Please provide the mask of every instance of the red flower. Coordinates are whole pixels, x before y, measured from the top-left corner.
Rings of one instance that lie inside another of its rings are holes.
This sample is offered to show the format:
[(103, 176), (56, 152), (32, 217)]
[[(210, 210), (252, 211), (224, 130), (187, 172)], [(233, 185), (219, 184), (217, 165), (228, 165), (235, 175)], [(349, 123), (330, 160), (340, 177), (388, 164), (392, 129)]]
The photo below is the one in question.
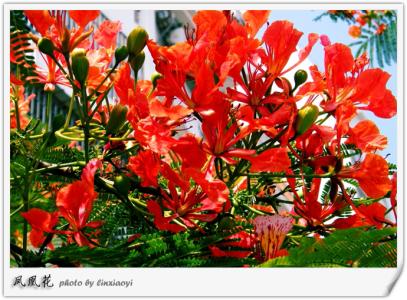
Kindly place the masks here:
[(30, 111), (30, 105), (31, 101), (35, 98), (35, 94), (31, 94), (27, 97), (25, 97), (24, 89), (23, 85), (17, 85), (11, 84), (10, 89), (10, 128), (17, 128), (17, 109), (15, 106), (15, 102), (17, 102), (18, 112), (18, 117), (20, 125), (20, 129), (24, 129), (28, 125), (30, 121), (26, 114)]
[(286, 148), (271, 148), (259, 154), (255, 157), (249, 159), (251, 163), (251, 172), (284, 172), (288, 170), (291, 165), (291, 162), (288, 156), (288, 152)]
[(70, 86), (70, 83), (62, 72), (57, 66), (54, 60), (48, 56), (45, 56), (41, 54), (44, 59), (47, 66), (45, 70), (38, 66), (35, 66), (34, 72), (37, 74), (33, 76), (28, 76), (26, 79), (31, 81), (35, 83), (40, 83), (44, 84), (44, 91), (54, 92), (56, 84), (57, 85)]
[(41, 35), (50, 38), (58, 51), (64, 54), (69, 53), (88, 38), (92, 32), (94, 28), (84, 31), (87, 24), (98, 16), (99, 11), (70, 11), (69, 14), (72, 19), (80, 26), (79, 29), (75, 28), (68, 30), (65, 23), (66, 21), (66, 15), (67, 11), (60, 11), (62, 10), (52, 11), (25, 10), (24, 12), (30, 22), (37, 30)]
[(176, 141), (172, 136), (172, 127), (162, 123), (152, 118), (148, 117), (148, 118), (143, 119), (136, 123), (132, 123), (134, 130), (134, 134), (136, 139), (143, 147), (148, 148), (153, 151), (160, 154), (164, 154), (168, 152)]
[(344, 229), (353, 227), (370, 226), (375, 226), (379, 229), (383, 227), (383, 223), (391, 223), (385, 219), (386, 207), (381, 204), (377, 202), (368, 206), (362, 205), (358, 206), (359, 213), (354, 215), (347, 218), (342, 218), (335, 220), (332, 226), (339, 229)]
[(328, 146), (334, 137), (336, 133), (331, 127), (327, 126), (322, 126), (314, 124), (309, 130), (296, 139), (296, 148), (303, 152), (303, 157), (308, 158), (323, 155), (324, 146)]
[(225, 15), (222, 11), (208, 10), (203, 10), (197, 12), (193, 17), (193, 21), (196, 25), (196, 39), (198, 40), (203, 39), (207, 40), (211, 42), (215, 42), (219, 40), (220, 36), (224, 33), (228, 21)]
[(97, 170), (102, 167), (101, 161), (94, 159), (89, 162), (83, 170), (80, 180), (74, 182), (66, 186), (59, 191), (57, 195), (56, 204), (61, 215), (67, 220), (70, 225), (70, 230), (62, 232), (72, 236), (76, 243), (81, 246), (93, 246), (89, 240), (89, 235), (83, 231), (86, 227), (95, 228), (99, 227), (103, 224), (99, 221), (88, 222), (88, 219), (92, 210), (93, 204), (97, 197), (97, 194), (94, 189), (94, 176)]
[[(295, 212), (306, 220), (311, 226), (315, 226), (322, 225), (326, 218), (330, 217), (333, 213), (342, 208), (347, 204), (343, 201), (341, 201), (336, 197), (335, 199), (331, 199), (328, 203), (323, 204), (318, 201), (320, 189), (321, 179), (317, 178), (312, 180), (311, 190), (310, 188), (309, 192), (306, 187), (303, 186), (304, 202), (295, 190), (295, 182), (290, 180), (290, 185), (293, 190), (294, 196), (294, 206)], [(334, 188), (334, 183), (331, 183), (332, 187), (330, 188)]]
[(385, 159), (378, 155), (370, 153), (368, 153), (362, 163), (353, 165), (352, 167), (344, 168), (336, 175), (340, 178), (352, 178), (358, 181), (362, 189), (368, 197), (375, 198), (379, 198), (383, 197), (390, 191), (392, 187), (391, 182), (388, 176), (388, 165)]
[[(32, 228), (29, 235), (30, 241), (33, 247), (39, 248), (44, 242), (46, 238), (43, 233), (54, 233), (54, 228), (58, 222), (58, 212), (53, 212), (51, 213), (38, 208), (33, 208), (26, 212), (22, 212), (21, 215), (25, 218)], [(52, 244), (48, 245), (51, 249), (53, 248)]]
[[(134, 130), (134, 135), (137, 140), (144, 148), (148, 148), (157, 153), (166, 153), (176, 141), (172, 136), (174, 130), (182, 120), (173, 120), (177, 118), (183, 118), (188, 111), (180, 107), (172, 105), (172, 102), (168, 103), (155, 103), (160, 100), (154, 99), (155, 94), (151, 93), (152, 89), (152, 84), (150, 81), (138, 80), (135, 88), (134, 84), (134, 80), (131, 76), (130, 66), (126, 62), (119, 70), (115, 80), (115, 90), (120, 99), (120, 103), (129, 107), (127, 118), (131, 124)], [(165, 112), (173, 111), (173, 114), (169, 117), (165, 117)]]
[(380, 35), (385, 31), (387, 30), (387, 25), (385, 24), (382, 24), (378, 25), (375, 33), (377, 34), (375, 35)]
[(292, 23), (288, 21), (275, 21), (267, 28), (263, 36), (263, 40), (265, 44), (267, 55), (262, 58), (264, 63), (268, 66), (268, 72), (271, 76), (274, 79), (299, 65), (303, 61), (304, 61), (309, 54), (313, 46), (318, 41), (318, 35), (314, 34), (309, 34), (309, 43), (303, 50), (299, 51), (299, 61), (292, 66), (283, 71), (287, 64), (292, 53), (296, 51), (297, 45), (303, 33), (294, 28)]
[[(248, 126), (239, 128), (237, 123), (233, 122), (229, 127), (229, 114), (231, 107), (230, 102), (223, 101), (213, 108), (213, 113), (203, 118), (202, 125), (202, 130), (206, 140), (203, 143), (203, 149), (208, 153), (214, 157), (218, 157), (230, 164), (234, 164), (237, 162), (231, 157), (237, 157), (247, 159), (255, 153), (255, 150), (241, 149), (236, 149), (232, 148), (236, 143), (250, 133)], [(238, 129), (240, 130), (239, 134), (236, 133)]]
[(264, 253), (265, 260), (269, 260), (276, 257), (289, 255), (285, 249), (280, 249), (287, 234), (291, 229), (293, 225), (292, 222), (292, 218), (288, 217), (284, 217), (279, 215), (275, 215), (271, 216), (259, 216), (254, 219), (255, 232), (260, 242), (261, 247)]
[(225, 257), (242, 258), (246, 258), (254, 252), (252, 250), (255, 245), (256, 241), (254, 234), (250, 234), (244, 231), (242, 231), (235, 234), (231, 235), (215, 245), (208, 246), (213, 257)]
[[(169, 192), (162, 190), (162, 208), (157, 201), (151, 200), (147, 202), (147, 208), (154, 216), (154, 223), (159, 230), (167, 230), (173, 232), (183, 231), (187, 228), (196, 228), (201, 229), (196, 221), (209, 222), (215, 219), (224, 206), (228, 201), (229, 192), (225, 184), (219, 180), (206, 181), (206, 180), (197, 176), (195, 181), (200, 185), (192, 187), (189, 181), (182, 178), (167, 165), (165, 163), (161, 172), (164, 177), (168, 179), (168, 186)], [(172, 223), (175, 219), (180, 220), (176, 223)], [(163, 215), (163, 209), (168, 211)], [(176, 186), (181, 190), (178, 192)]]
[(48, 10), (25, 10), (24, 13), (27, 17), (30, 22), (40, 34), (44, 36), (52, 25), (56, 22), (55, 20), (50, 14)]
[(187, 73), (190, 68), (190, 57), (192, 46), (187, 43), (178, 43), (170, 47), (161, 47), (149, 39), (147, 45), (154, 61), (157, 71), (162, 74), (162, 78), (158, 80), (157, 86), (158, 96), (165, 96), (170, 99), (177, 98), (183, 102), (189, 107), (194, 107), (194, 104), (190, 98), (187, 89), (185, 85)]
[(94, 34), (94, 39), (99, 45), (103, 47), (112, 49), (116, 48), (117, 37), (118, 33), (121, 29), (121, 23), (120, 21), (116, 21), (104, 20), (98, 27)]
[(202, 148), (201, 141), (197, 139), (194, 135), (190, 134), (186, 134), (179, 139), (177, 141), (171, 148), (178, 156), (182, 163), (182, 168), (193, 168), (201, 170), (207, 161), (208, 156), (206, 152)]
[(88, 76), (86, 81), (87, 87), (90, 91), (94, 90), (99, 86), (98, 92), (102, 93), (108, 89), (111, 84), (110, 78), (104, 81), (104, 83), (99, 87), (101, 83), (105, 78), (109, 70), (110, 65), (112, 61), (113, 53), (108, 49), (102, 48), (97, 49), (91, 49), (87, 51), (86, 56), (89, 62)]
[(268, 70), (272, 77), (275, 78), (279, 76), (282, 72), (286, 65), (292, 53), (296, 51), (297, 45), (303, 33), (294, 28), (293, 24), (288, 21), (275, 21), (267, 28), (263, 36), (263, 40), (265, 44), (267, 52), (267, 62)]
[(349, 35), (353, 38), (359, 38), (361, 34), (361, 27), (356, 25), (353, 25), (349, 27), (348, 31)]
[(364, 152), (374, 152), (378, 150), (383, 150), (387, 145), (387, 137), (380, 134), (379, 130), (376, 125), (372, 121), (368, 120), (361, 120), (355, 127), (350, 129), (349, 133), (349, 137), (346, 143), (349, 144), (353, 144)]
[[(396, 114), (397, 108), (396, 99), (386, 87), (390, 75), (380, 69), (364, 69), (369, 62), (363, 55), (355, 60), (349, 47), (338, 43), (330, 45), (329, 41), (325, 47), (325, 71), (326, 81), (323, 80), (324, 76), (317, 71), (315, 67), (313, 70), (314, 83), (307, 83), (300, 89), (299, 94), (304, 95), (309, 92), (318, 93), (328, 92), (329, 96), (329, 100), (321, 102), (321, 105), (327, 112), (335, 110), (343, 104), (350, 103), (359, 109), (372, 111), (376, 116), (384, 118), (391, 118)], [(336, 111), (336, 118), (340, 117)]]
[(243, 13), (243, 17), (249, 36), (254, 37), (262, 26), (265, 24), (270, 14), (270, 11), (264, 10), (247, 10), (247, 11)]
[(397, 222), (397, 210), (396, 212), (397, 200), (396, 198), (397, 194), (397, 175), (396, 171), (393, 175), (391, 180), (392, 184), (392, 188), (390, 196), (390, 201), (394, 215), (394, 216)]
[(160, 170), (160, 157), (155, 153), (149, 150), (144, 151), (140, 151), (137, 156), (134, 156), (129, 159), (128, 167), (130, 171), (137, 175), (141, 177), (141, 186), (146, 187), (151, 186), (158, 187), (157, 177)]
[(99, 16), (100, 12), (99, 10), (70, 10), (69, 12), (69, 16), (74, 20), (77, 25), (83, 28), (86, 27), (87, 24), (95, 19)]

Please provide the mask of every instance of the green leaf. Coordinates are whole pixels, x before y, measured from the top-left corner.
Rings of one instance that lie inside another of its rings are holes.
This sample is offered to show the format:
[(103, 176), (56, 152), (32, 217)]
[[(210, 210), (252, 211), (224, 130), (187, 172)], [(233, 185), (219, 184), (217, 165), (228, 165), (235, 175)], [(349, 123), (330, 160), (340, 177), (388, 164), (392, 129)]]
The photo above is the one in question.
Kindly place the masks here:
[(374, 228), (353, 228), (344, 230), (337, 230), (326, 238), (318, 239), (307, 237), (302, 238), (300, 242), (300, 246), (290, 249), (288, 256), (276, 258), (263, 263), (261, 267), (397, 267), (397, 257), (396, 236), (397, 228), (387, 228), (379, 230)]

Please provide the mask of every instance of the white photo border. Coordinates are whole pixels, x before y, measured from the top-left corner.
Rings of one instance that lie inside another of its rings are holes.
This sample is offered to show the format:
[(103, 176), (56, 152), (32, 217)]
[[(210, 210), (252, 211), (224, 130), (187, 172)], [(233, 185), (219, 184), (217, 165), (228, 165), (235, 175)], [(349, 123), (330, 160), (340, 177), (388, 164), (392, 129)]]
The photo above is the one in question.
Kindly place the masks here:
[[(286, 1), (278, 3), (267, 1), (252, 2), (248, 1), (169, 1), (122, 1), (118, 3), (111, 1), (89, 1), (85, 3), (74, 0), (67, 3), (52, 1), (37, 3), (27, 3), (21, 0), (3, 5), (3, 95), (4, 102), (2, 106), (3, 126), (2, 136), (3, 150), (3, 159), (1, 163), (3, 180), (3, 292), (5, 296), (141, 296), (385, 296), (389, 294), (402, 270), (404, 259), (404, 140), (404, 4), (400, 2), (372, 1), (365, 2), (339, 1), (332, 3), (325, 3), (321, 1)], [(342, 269), (334, 268), (150, 268), (35, 268), (10, 268), (10, 253), (9, 249), (10, 233), (9, 203), (10, 195), (10, 125), (8, 100), (10, 84), (9, 39), (9, 10), (22, 9), (49, 9), (50, 5), (55, 9), (113, 9), (154, 10), (158, 8), (176, 10), (217, 9), (269, 9), (273, 10), (286, 9), (300, 10), (315, 9), (391, 9), (397, 11), (397, 95), (398, 103), (397, 134), (398, 138), (397, 149), (398, 183), (398, 215), (397, 268)], [(13, 279), (21, 274), (23, 277), (51, 275), (54, 287), (49, 289), (31, 288), (20, 289), (12, 286)], [(97, 286), (98, 279), (113, 282), (133, 280), (130, 287), (111, 286)], [(76, 282), (76, 286), (57, 287), (66, 280)], [(93, 287), (86, 286), (87, 279), (95, 282)], [(295, 289), (292, 287), (295, 280)], [(78, 286), (80, 280), (82, 284)]]

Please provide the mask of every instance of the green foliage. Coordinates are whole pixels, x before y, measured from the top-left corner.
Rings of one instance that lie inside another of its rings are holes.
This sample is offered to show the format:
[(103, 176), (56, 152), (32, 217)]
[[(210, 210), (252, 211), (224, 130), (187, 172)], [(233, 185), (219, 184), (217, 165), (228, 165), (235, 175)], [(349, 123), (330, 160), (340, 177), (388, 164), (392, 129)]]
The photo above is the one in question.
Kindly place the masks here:
[(79, 161), (84, 159), (83, 154), (82, 152), (75, 148), (71, 148), (66, 145), (59, 147), (47, 148), (41, 158), (42, 160), (47, 162), (56, 164), (61, 163), (65, 163)]
[(289, 249), (289, 256), (272, 259), (261, 265), (263, 267), (397, 267), (397, 259), (396, 228), (375, 229), (359, 228), (353, 228), (345, 230), (339, 230), (322, 239), (318, 239), (307, 237), (302, 238), (300, 242), (300, 246)]
[[(14, 57), (19, 68), (20, 77), (24, 78), (30, 75), (33, 75), (34, 70), (33, 66), (35, 62), (33, 54), (33, 48), (31, 43), (31, 39), (29, 35), (30, 30), (27, 24), (27, 21), (22, 11), (16, 10), (12, 10), (10, 13), (10, 50), (13, 57)], [(15, 65), (12, 67), (16, 67)]]
[(216, 233), (212, 235), (203, 236), (192, 233), (184, 232), (186, 233), (171, 234), (164, 232), (157, 232), (148, 234), (144, 234), (130, 243), (124, 242), (117, 243), (114, 247), (99, 247), (95, 248), (81, 247), (74, 245), (70, 245), (58, 248), (53, 251), (46, 251), (42, 259), (42, 263), (55, 263), (60, 266), (71, 266), (80, 264), (84, 266), (101, 267), (206, 267), (215, 266), (219, 267), (234, 266), (241, 266), (246, 263), (254, 263), (254, 259), (243, 259), (219, 258), (214, 260), (208, 259), (209, 251), (208, 246), (215, 244), (237, 231), (235, 229)]
[(394, 19), (390, 19), (387, 24), (387, 29), (381, 34), (376, 34), (375, 30), (371, 29), (367, 29), (363, 28), (362, 33), (358, 41), (350, 44), (350, 46), (359, 46), (356, 52), (356, 56), (360, 55), (364, 52), (368, 52), (372, 65), (375, 61), (380, 67), (384, 67), (384, 65), (390, 65), (397, 62), (397, 24), (395, 16)]

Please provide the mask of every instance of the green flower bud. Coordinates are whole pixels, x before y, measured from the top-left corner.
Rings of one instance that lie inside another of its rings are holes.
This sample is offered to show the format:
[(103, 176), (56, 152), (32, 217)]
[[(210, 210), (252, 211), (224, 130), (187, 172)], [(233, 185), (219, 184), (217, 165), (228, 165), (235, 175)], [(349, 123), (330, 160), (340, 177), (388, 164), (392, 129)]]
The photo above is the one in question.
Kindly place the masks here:
[(86, 51), (83, 49), (76, 49), (72, 51), (71, 56), (72, 71), (76, 79), (82, 84), (86, 81), (88, 75), (89, 67), (89, 62), (87, 57), (86, 56)]
[(145, 54), (143, 51), (136, 55), (137, 56), (131, 55), (129, 57), (129, 61), (130, 65), (136, 74), (139, 70), (140, 70), (144, 63), (145, 59)]
[(161, 73), (155, 72), (154, 72), (151, 77), (151, 81), (153, 86), (153, 90), (157, 85), (157, 81), (163, 77)]
[(55, 49), (55, 47), (53, 43), (50, 39), (46, 38), (41, 38), (38, 42), (38, 47), (41, 52), (50, 56), (53, 56), (53, 52)]
[(114, 187), (123, 195), (128, 195), (129, 192), (131, 187), (131, 183), (129, 178), (127, 176), (123, 175), (119, 175), (114, 178)]
[(117, 133), (124, 124), (126, 121), (127, 114), (128, 110), (127, 106), (125, 106), (121, 104), (116, 104), (113, 108), (111, 112), (109, 120), (106, 126), (106, 133), (109, 134), (113, 134)]
[(127, 58), (128, 54), (128, 52), (127, 47), (123, 45), (123, 46), (116, 48), (115, 52), (115, 56), (116, 64), (117, 64)]
[(318, 117), (319, 111), (318, 107), (314, 105), (308, 105), (299, 110), (298, 113), (296, 121), (296, 129), (297, 135), (301, 135), (304, 133), (311, 127)]
[(294, 78), (295, 86), (297, 87), (306, 82), (308, 75), (306, 71), (301, 69), (295, 73)]
[(127, 39), (127, 47), (129, 54), (136, 56), (137, 55), (141, 52), (146, 45), (148, 38), (148, 34), (145, 30), (145, 29), (139, 26), (132, 30)]

